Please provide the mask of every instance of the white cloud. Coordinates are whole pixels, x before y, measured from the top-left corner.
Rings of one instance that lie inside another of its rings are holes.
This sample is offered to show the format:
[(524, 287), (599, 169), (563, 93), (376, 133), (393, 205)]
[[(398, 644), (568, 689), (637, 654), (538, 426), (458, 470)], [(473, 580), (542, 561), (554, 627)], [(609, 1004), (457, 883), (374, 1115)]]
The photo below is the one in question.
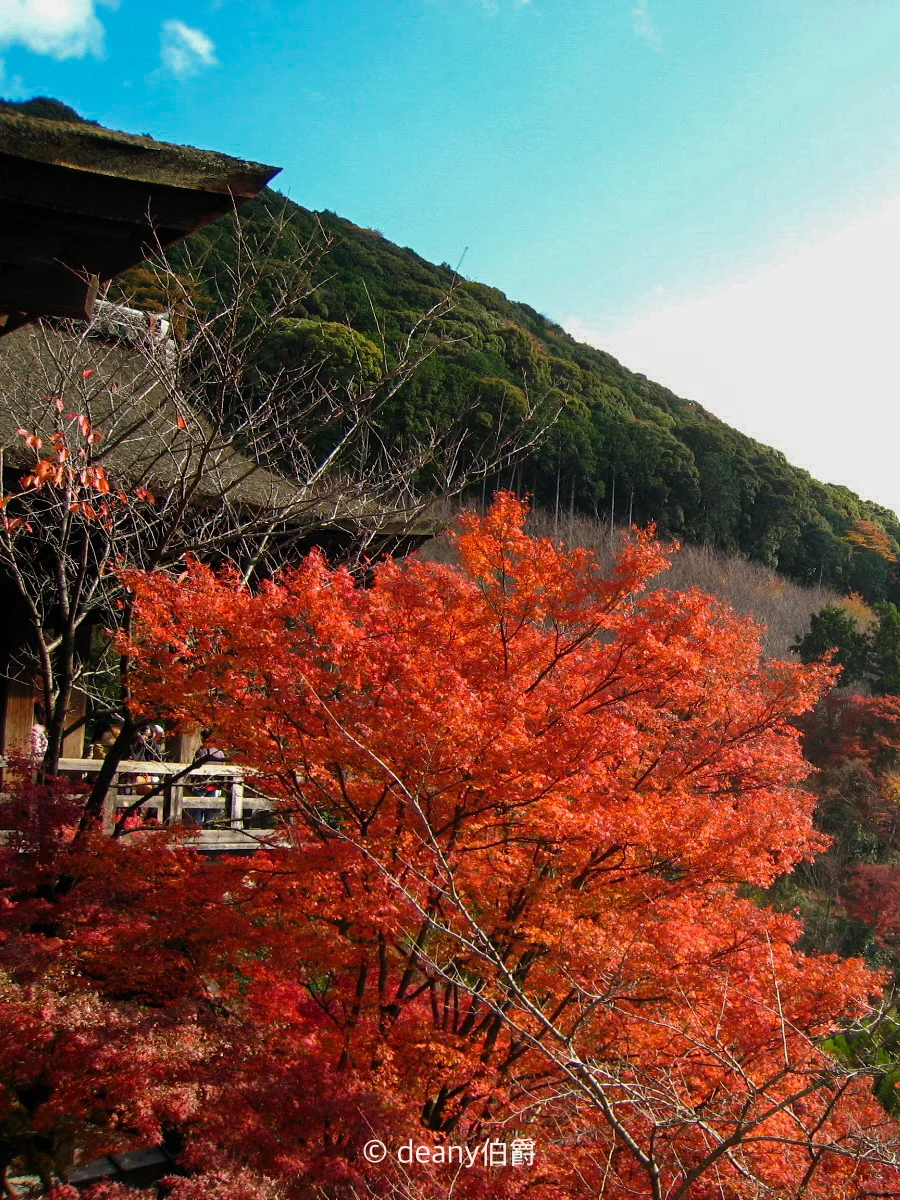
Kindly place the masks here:
[(182, 79), (196, 75), (206, 68), (218, 65), (213, 40), (201, 30), (189, 26), (180, 20), (172, 19), (163, 22), (161, 29), (161, 58), (164, 69), (177, 78)]
[(602, 333), (575, 317), (565, 324), (573, 336), (603, 347), (629, 367), (700, 403), (728, 422), (763, 441), (781, 448), (791, 460), (828, 481), (845, 483), (864, 496), (900, 510), (900, 373), (897, 350), (900, 321), (900, 201), (898, 197), (876, 212), (853, 221), (834, 234), (745, 279), (733, 281), (707, 295), (680, 302), (650, 302), (648, 311), (623, 327)]
[[(0, 0), (0, 47), (21, 46), (35, 53), (47, 55), (60, 60), (102, 54), (104, 42), (104, 29), (96, 13), (96, 0)], [(115, 6), (114, 0), (100, 0), (110, 6)]]
[(651, 17), (649, 10), (649, 0), (635, 0), (630, 13), (632, 30), (636, 36), (646, 43), (650, 48), (657, 52), (662, 50), (662, 38)]

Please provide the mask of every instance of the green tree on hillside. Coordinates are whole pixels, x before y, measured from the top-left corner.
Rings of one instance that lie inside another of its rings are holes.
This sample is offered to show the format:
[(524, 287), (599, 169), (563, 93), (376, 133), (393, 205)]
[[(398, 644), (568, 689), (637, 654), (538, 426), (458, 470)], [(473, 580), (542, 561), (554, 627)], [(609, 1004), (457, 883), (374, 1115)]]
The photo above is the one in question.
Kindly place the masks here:
[(385, 366), (383, 353), (371, 339), (353, 329), (338, 322), (291, 318), (283, 318), (267, 339), (259, 358), (269, 374), (283, 367), (288, 370), (299, 362), (308, 362), (315, 365), (325, 383), (345, 388), (371, 385), (382, 375)]
[(843, 607), (831, 603), (812, 616), (809, 631), (795, 642), (794, 649), (805, 663), (818, 661), (831, 651), (835, 651), (833, 661), (843, 669), (838, 683), (843, 687), (863, 683), (868, 684), (876, 695), (900, 695), (900, 609), (891, 602), (883, 602), (875, 606), (876, 621), (867, 629), (862, 628), (856, 618)]
[(798, 638), (794, 648), (804, 663), (809, 663), (822, 659), (829, 651), (836, 650), (833, 661), (842, 668), (840, 683), (844, 686), (867, 679), (870, 668), (870, 644), (867, 635), (859, 626), (855, 619), (837, 605), (829, 604), (811, 618), (810, 629), (803, 638)]
[(878, 694), (900, 695), (900, 610), (892, 603), (886, 602), (877, 606), (878, 623), (871, 636), (871, 663), (872, 689)]

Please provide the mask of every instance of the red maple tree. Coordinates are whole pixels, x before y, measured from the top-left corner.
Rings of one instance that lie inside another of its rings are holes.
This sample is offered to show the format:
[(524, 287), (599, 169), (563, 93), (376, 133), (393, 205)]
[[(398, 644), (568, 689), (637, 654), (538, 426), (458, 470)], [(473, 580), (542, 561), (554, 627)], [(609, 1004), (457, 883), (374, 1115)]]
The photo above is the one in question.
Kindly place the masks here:
[[(525, 536), (523, 504), (501, 495), (486, 518), (464, 518), (455, 537), (461, 566), (383, 562), (365, 587), (318, 555), (256, 592), (194, 563), (182, 577), (131, 574), (145, 712), (208, 725), (276, 800), (281, 824), (251, 861), (204, 862), (168, 831), (141, 830), (121, 839), (64, 840), (38, 874), (10, 886), (3, 953), (25, 1025), (38, 1005), (64, 1050), (27, 1128), (54, 1128), (65, 1110), (75, 1140), (178, 1138), (189, 1177), (173, 1183), (173, 1196), (400, 1196), (684, 1198), (806, 1197), (817, 1200), (895, 1194), (900, 1183), (894, 1126), (873, 1098), (865, 1071), (843, 1068), (822, 1047), (829, 1033), (864, 1014), (884, 981), (857, 962), (797, 952), (798, 922), (740, 897), (741, 882), (764, 885), (819, 848), (793, 719), (815, 701), (829, 670), (762, 660), (756, 627), (701, 593), (642, 589), (665, 564), (662, 550), (644, 534), (627, 541), (612, 575), (603, 575), (591, 554)], [(534, 1165), (454, 1167), (449, 1147), (511, 1142), (534, 1141)], [(80, 1053), (97, 1055), (93, 1039), (103, 1042), (95, 1072), (62, 1104)], [(396, 1149), (409, 1142), (431, 1148), (428, 1166), (397, 1164)], [(21, 1070), (44, 1079), (43, 1043), (34, 1043)], [(383, 1163), (367, 1164), (361, 1150), (374, 1137), (389, 1149)]]

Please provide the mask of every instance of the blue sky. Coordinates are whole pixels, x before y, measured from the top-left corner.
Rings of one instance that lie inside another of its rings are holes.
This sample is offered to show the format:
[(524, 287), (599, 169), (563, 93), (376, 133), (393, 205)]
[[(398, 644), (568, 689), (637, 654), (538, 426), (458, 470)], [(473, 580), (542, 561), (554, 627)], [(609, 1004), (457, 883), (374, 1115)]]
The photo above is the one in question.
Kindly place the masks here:
[(456, 263), (465, 250), (464, 273), (500, 287), (756, 436), (782, 448), (800, 464), (900, 509), (900, 474), (892, 465), (900, 440), (900, 402), (893, 350), (900, 317), (900, 0), (224, 0), (148, 5), (137, 0), (0, 0), (1, 95), (53, 94), (106, 125), (280, 164), (279, 186), (306, 206), (333, 209), (434, 260)]

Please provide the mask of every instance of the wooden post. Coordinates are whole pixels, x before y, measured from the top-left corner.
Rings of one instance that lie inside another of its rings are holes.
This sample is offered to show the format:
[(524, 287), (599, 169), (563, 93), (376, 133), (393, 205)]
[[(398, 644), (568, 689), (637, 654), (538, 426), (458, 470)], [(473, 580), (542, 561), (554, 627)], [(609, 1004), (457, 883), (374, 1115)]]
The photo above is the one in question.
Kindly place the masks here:
[(114, 834), (117, 817), (117, 808), (119, 788), (119, 775), (117, 771), (112, 779), (104, 801), (101, 820), (101, 827), (104, 834), (110, 835)]
[(230, 827), (238, 829), (243, 828), (244, 781), (242, 775), (235, 773), (229, 778), (228, 793), (228, 816)]
[(201, 744), (200, 728), (196, 726), (185, 726), (178, 731), (169, 743), (168, 757), (172, 762), (185, 763), (192, 763)]
[[(84, 753), (84, 747), (86, 732), (86, 727), (83, 723), (80, 727), (67, 736), (62, 742), (61, 758), (82, 758)], [(71, 706), (66, 715), (66, 727), (83, 718), (86, 712), (87, 697), (84, 693), (76, 690), (72, 695)]]
[(174, 781), (171, 775), (167, 775), (164, 780), (163, 797), (163, 823), (168, 824), (178, 823), (182, 820), (183, 812), (183, 791), (184, 785), (183, 781)]
[(180, 823), (183, 819), (184, 780), (171, 782), (169, 786), (170, 792), (170, 823)]

